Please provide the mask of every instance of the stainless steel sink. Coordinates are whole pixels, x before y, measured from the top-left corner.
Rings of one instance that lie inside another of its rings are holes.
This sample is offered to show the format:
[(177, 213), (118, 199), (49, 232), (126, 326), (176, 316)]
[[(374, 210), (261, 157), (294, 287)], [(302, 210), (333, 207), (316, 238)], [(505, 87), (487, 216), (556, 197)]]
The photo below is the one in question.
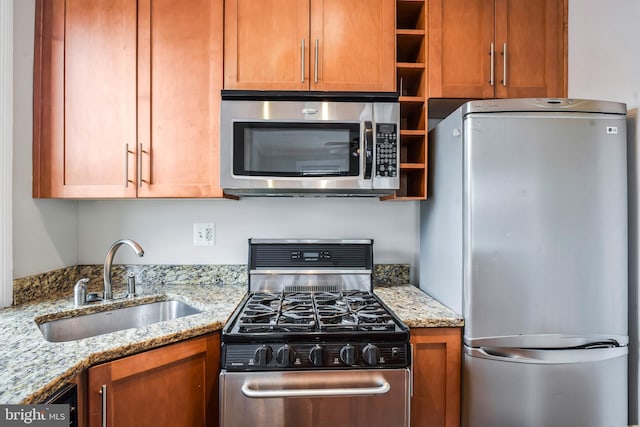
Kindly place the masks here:
[(45, 339), (51, 342), (60, 342), (71, 341), (126, 329), (140, 327), (151, 324), (174, 319), (194, 314), (200, 313), (200, 310), (180, 301), (170, 300), (120, 308), (111, 310), (49, 321), (38, 325)]

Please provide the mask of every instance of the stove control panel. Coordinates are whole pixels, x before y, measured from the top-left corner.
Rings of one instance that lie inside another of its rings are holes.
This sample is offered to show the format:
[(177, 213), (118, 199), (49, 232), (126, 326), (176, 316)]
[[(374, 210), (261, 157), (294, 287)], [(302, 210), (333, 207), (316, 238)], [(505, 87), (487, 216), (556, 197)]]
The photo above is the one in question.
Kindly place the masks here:
[(223, 368), (230, 371), (247, 371), (312, 369), (323, 368), (328, 369), (365, 368), (373, 367), (380, 368), (396, 368), (409, 366), (409, 344), (404, 342), (367, 342), (327, 343), (323, 342), (314, 344), (300, 343), (267, 343), (263, 344), (251, 343), (223, 343), (222, 350), (222, 360)]

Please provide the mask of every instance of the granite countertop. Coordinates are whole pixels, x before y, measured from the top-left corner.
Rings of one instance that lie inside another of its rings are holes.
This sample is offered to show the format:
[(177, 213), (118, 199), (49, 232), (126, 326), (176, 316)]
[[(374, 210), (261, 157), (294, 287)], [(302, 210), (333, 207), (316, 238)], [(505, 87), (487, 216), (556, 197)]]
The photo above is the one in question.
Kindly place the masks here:
[(374, 288), (374, 291), (387, 305), (405, 324), (411, 328), (434, 327), (460, 327), (464, 326), (463, 318), (433, 298), (416, 287), (411, 285), (404, 285), (400, 286), (394, 286)]
[[(182, 301), (200, 309), (202, 313), (133, 329), (124, 330), (75, 341), (55, 343), (46, 341), (37, 326), (34, 319), (41, 321), (65, 317), (82, 312), (100, 311), (105, 304), (99, 303), (78, 309), (73, 306), (72, 298), (44, 299), (0, 310), (0, 339), (3, 344), (0, 350), (0, 403), (38, 403), (90, 366), (160, 346), (220, 330), (246, 293), (246, 285), (161, 285), (155, 286), (139, 285), (138, 290), (141, 296), (131, 300), (119, 298), (124, 292), (113, 289), (116, 300), (107, 304), (128, 305), (171, 299)], [(374, 289), (383, 301), (410, 327), (459, 327), (463, 325), (462, 318), (413, 286), (403, 285)]]

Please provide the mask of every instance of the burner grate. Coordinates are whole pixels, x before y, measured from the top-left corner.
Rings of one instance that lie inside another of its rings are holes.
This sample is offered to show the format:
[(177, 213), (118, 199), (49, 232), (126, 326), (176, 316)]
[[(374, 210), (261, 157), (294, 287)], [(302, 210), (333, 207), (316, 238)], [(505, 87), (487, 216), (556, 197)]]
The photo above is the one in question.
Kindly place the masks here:
[(361, 291), (352, 291), (332, 292), (328, 291), (312, 292), (283, 292), (279, 293), (269, 292), (257, 292), (252, 294), (238, 317), (238, 332), (243, 333), (270, 332), (305, 332), (328, 331), (391, 331), (395, 329), (395, 322), (387, 310), (381, 305), (373, 294)]

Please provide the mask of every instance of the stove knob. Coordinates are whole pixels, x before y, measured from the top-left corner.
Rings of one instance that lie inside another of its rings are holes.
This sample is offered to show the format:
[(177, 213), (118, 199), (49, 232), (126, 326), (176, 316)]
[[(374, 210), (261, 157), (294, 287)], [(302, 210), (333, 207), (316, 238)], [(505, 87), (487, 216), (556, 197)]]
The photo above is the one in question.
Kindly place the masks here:
[(344, 346), (343, 346), (340, 351), (340, 358), (342, 362), (348, 365), (354, 365), (355, 363), (355, 348), (352, 344), (348, 344)]
[(372, 344), (368, 344), (363, 348), (362, 355), (364, 360), (366, 364), (371, 365), (377, 365), (380, 354), (380, 351), (378, 347)]
[(309, 359), (313, 366), (322, 366), (323, 362), (324, 355), (324, 351), (322, 347), (319, 345), (315, 345), (315, 346), (311, 348), (309, 355)]
[(278, 366), (285, 367), (289, 367), (294, 363), (295, 359), (295, 352), (293, 348), (288, 345), (284, 345), (277, 350), (276, 355), (276, 362)]
[(265, 345), (261, 345), (261, 346), (257, 348), (254, 354), (254, 361), (257, 366), (266, 366), (271, 362), (272, 358), (272, 350), (269, 346)]

